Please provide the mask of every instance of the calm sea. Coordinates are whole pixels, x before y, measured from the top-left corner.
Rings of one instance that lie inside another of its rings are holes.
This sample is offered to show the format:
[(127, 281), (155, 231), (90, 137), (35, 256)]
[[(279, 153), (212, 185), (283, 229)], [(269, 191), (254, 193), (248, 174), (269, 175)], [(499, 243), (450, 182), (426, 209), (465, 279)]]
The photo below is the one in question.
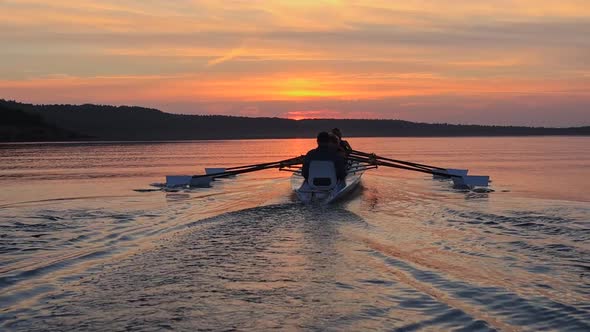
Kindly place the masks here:
[(459, 192), (445, 182), (435, 181), (423, 174), (379, 167), (364, 174), (361, 188), (340, 203), (324, 208), (302, 206), (295, 201), (290, 188), (289, 173), (269, 170), (214, 182), (214, 187), (173, 192), (137, 191), (164, 180), (165, 175), (202, 173), (204, 167), (231, 166), (284, 159), (305, 153), (315, 142), (307, 139), (138, 143), (0, 144), (0, 329), (6, 331), (113, 330), (404, 330), (464, 330), (589, 331), (590, 323), (590, 137), (535, 137), (525, 138), (350, 138), (353, 148), (399, 159), (456, 168), (468, 168), (473, 175), (491, 175), (493, 193)]

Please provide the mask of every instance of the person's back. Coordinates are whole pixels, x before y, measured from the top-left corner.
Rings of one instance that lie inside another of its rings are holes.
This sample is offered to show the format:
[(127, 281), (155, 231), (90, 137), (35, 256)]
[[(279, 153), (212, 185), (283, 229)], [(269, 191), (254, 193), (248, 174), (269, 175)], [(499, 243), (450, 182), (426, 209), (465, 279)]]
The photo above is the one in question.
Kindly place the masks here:
[(309, 176), (309, 167), (311, 162), (315, 160), (332, 161), (335, 167), (337, 179), (341, 180), (346, 177), (346, 160), (337, 150), (330, 145), (330, 138), (328, 132), (323, 132), (318, 135), (317, 139), (318, 143), (318, 148), (309, 151), (305, 156), (302, 169), (302, 175), (307, 180)]

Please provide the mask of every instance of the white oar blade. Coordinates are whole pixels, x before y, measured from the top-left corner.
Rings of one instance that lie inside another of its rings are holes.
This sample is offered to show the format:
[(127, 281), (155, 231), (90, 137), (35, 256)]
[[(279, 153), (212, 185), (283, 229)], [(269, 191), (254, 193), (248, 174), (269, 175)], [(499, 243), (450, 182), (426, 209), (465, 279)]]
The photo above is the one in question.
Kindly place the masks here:
[[(207, 175), (219, 174), (222, 173), (226, 172), (226, 168), (205, 168), (205, 171)], [(228, 175), (222, 176), (218, 176), (218, 178), (232, 178), (236, 176), (235, 174), (230, 174)]]
[(193, 176), (187, 175), (169, 175), (171, 176), (166, 176), (166, 187), (171, 188), (178, 187), (182, 187), (190, 185), (191, 180)]
[(190, 186), (193, 187), (210, 187), (211, 185), (212, 178), (210, 177), (200, 177), (198, 178), (191, 178), (190, 182)]
[(471, 189), (475, 187), (487, 187), (489, 184), (489, 176), (469, 176), (465, 175), (460, 177), (454, 177), (452, 178), (455, 188), (464, 189)]
[(216, 174), (225, 172), (227, 170), (224, 168), (205, 168), (205, 172), (207, 175), (212, 174)]
[(169, 188), (188, 187), (186, 186), (195, 187), (209, 187), (212, 180), (210, 177), (205, 177), (193, 178), (193, 176), (187, 175), (174, 175), (170, 176), (166, 176), (166, 187)]
[[(444, 170), (440, 170), (437, 172), (448, 174), (450, 175), (465, 176), (467, 175), (468, 171), (467, 169), (446, 169)], [(448, 179), (448, 177), (446, 177), (439, 175), (434, 174), (433, 177), (433, 179)]]

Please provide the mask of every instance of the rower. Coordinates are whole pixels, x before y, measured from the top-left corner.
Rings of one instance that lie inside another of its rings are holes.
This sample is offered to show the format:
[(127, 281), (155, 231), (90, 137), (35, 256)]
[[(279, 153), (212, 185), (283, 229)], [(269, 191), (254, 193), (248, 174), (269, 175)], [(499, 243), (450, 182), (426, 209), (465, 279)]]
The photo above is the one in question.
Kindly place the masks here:
[(327, 132), (320, 132), (317, 137), (318, 148), (309, 151), (305, 156), (302, 169), (302, 175), (307, 180), (309, 176), (310, 163), (313, 161), (332, 161), (335, 167), (337, 180), (343, 180), (346, 176), (346, 160), (338, 151), (331, 146), (330, 134)]
[(333, 128), (331, 132), (336, 136), (337, 136), (339, 140), (339, 144), (342, 149), (348, 154), (352, 151), (352, 147), (351, 146), (347, 141), (342, 139), (342, 135), (341, 131), (337, 128)]
[(330, 140), (330, 144), (333, 148), (337, 148), (336, 149), (340, 147), (340, 141), (338, 137), (334, 134), (330, 132), (328, 133)]

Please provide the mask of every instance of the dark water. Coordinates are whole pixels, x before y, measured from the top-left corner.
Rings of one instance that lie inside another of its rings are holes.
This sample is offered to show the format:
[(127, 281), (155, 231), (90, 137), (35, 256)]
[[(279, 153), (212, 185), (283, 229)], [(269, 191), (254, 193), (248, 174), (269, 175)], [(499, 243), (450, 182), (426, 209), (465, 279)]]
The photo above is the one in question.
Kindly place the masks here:
[(364, 174), (362, 187), (341, 203), (324, 208), (300, 206), (290, 193), (289, 175), (271, 170), (217, 182), (213, 188), (172, 193), (132, 191), (162, 181), (165, 174), (190, 174), (210, 166), (226, 166), (281, 159), (304, 152), (314, 142), (299, 140), (123, 144), (0, 145), (0, 182), (5, 189), (0, 196), (0, 323), (3, 330), (290, 330), (428, 330), (590, 331), (590, 197), (587, 191), (590, 172), (590, 141), (586, 138), (496, 138), (492, 139), (355, 139), (350, 142), (360, 149), (420, 162), (468, 167), (475, 173), (492, 175), (494, 193), (461, 192), (419, 174), (410, 174), (381, 168)]

